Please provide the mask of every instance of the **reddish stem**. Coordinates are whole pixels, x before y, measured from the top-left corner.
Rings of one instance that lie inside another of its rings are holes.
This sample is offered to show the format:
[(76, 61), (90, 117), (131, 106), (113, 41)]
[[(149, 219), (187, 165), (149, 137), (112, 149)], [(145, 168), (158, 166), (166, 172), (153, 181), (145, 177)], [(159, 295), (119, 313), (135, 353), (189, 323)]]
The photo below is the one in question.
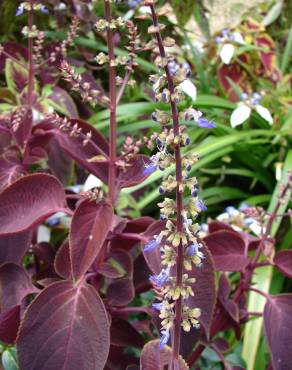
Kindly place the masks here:
[[(110, 145), (109, 171), (108, 184), (109, 190), (108, 194), (108, 198), (111, 204), (114, 204), (115, 200), (116, 186), (116, 151), (117, 143), (116, 120), (116, 109), (117, 105), (116, 90), (116, 68), (113, 64), (115, 58), (114, 51), (113, 34), (112, 30), (108, 26), (107, 35), (108, 54), (109, 60), (109, 86), (110, 108), (110, 133), (109, 137)], [(107, 22), (110, 23), (112, 19), (111, 14), (110, 3), (108, 0), (104, 0), (105, 17)]]
[[(176, 223), (177, 231), (179, 232), (183, 231), (183, 220), (182, 216), (183, 204), (183, 195), (178, 186), (182, 183), (182, 165), (180, 147), (178, 143), (175, 147), (176, 180), (177, 181), (176, 196), (176, 206), (177, 218)], [(182, 301), (181, 297), (176, 301), (175, 308), (175, 317), (174, 322), (172, 344), (173, 348), (170, 369), (173, 370), (177, 367), (180, 349), (181, 326), (182, 312)], [(177, 249), (176, 272), (176, 285), (180, 287), (182, 284), (183, 267), (184, 253), (183, 246), (181, 242)], [(160, 54), (163, 59), (167, 58), (163, 44), (163, 40), (159, 31), (159, 27), (158, 19), (153, 5), (150, 5), (153, 23), (154, 26), (158, 28), (158, 32), (155, 33)], [(177, 106), (174, 100), (171, 98), (171, 108), (174, 134), (179, 137), (179, 119)], [(175, 92), (173, 80), (167, 63), (164, 69), (166, 74), (168, 87), (170, 94), (172, 98)]]
[(34, 74), (33, 53), (33, 38), (31, 34), (33, 25), (33, 0), (30, 0), (30, 8), (28, 12), (28, 28), (29, 32), (28, 43), (28, 86), (27, 99), (27, 103), (29, 108), (32, 108), (33, 102), (33, 96), (34, 78)]

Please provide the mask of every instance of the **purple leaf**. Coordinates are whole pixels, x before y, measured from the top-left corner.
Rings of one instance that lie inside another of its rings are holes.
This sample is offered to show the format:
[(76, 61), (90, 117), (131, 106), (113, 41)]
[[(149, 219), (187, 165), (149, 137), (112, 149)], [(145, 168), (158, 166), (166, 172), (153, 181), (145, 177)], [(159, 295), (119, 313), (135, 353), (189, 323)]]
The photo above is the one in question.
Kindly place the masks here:
[(108, 203), (102, 202), (97, 204), (95, 201), (91, 201), (88, 199), (84, 199), (78, 206), (73, 215), (71, 228), (69, 236), (70, 256), (72, 267), (72, 274), (74, 279), (78, 280), (83, 276), (94, 261), (98, 254), (108, 234), (112, 227), (113, 218), (114, 216), (112, 207)]
[(143, 182), (149, 175), (144, 173), (145, 171), (145, 164), (150, 162), (149, 161), (149, 157), (148, 157), (144, 155), (136, 155), (132, 160), (127, 163), (128, 166), (125, 171), (121, 170), (118, 176), (118, 180), (119, 186), (120, 188), (124, 188), (134, 186)]
[(70, 95), (63, 89), (57, 86), (53, 86), (52, 88), (52, 92), (48, 97), (47, 99), (51, 101), (56, 110), (57, 111), (63, 114), (72, 118), (78, 118), (78, 112), (77, 110), (74, 102)]
[(238, 233), (226, 230), (220, 230), (222, 231), (217, 231), (205, 237), (204, 240), (208, 247), (211, 253), (214, 260), (215, 268), (218, 271), (240, 271), (248, 265), (249, 261), (249, 257), (245, 255), (245, 245), (244, 241)]
[(26, 231), (15, 234), (0, 236), (0, 265), (6, 262), (13, 262), (17, 264), (20, 264), (22, 258), (28, 249), (31, 243), (32, 235), (32, 231)]
[(292, 369), (292, 294), (282, 294), (280, 295), (270, 296), (266, 303), (264, 310), (264, 322), (266, 337), (270, 351), (271, 351), (273, 367), (274, 370), (285, 370)]
[[(68, 121), (71, 125), (72, 128), (76, 124), (81, 131), (80, 135), (74, 135), (70, 136), (70, 131), (63, 130), (57, 127), (53, 119), (49, 118), (38, 125), (39, 130), (45, 130), (53, 134), (61, 147), (68, 155), (84, 168), (99, 178), (106, 184), (108, 180), (108, 165), (107, 160), (99, 160), (98, 162), (92, 161), (88, 161), (95, 157), (102, 154), (108, 155), (109, 151), (108, 143), (102, 135), (91, 125), (80, 119), (69, 119)], [(89, 132), (92, 136), (90, 141), (84, 146), (84, 140)]]
[(65, 241), (58, 250), (55, 257), (54, 266), (55, 270), (57, 274), (65, 279), (69, 279), (68, 280), (72, 279), (72, 268), (70, 258), (70, 254), (69, 245), (68, 241)]
[(18, 146), (23, 150), (26, 146), (31, 135), (32, 125), (32, 110), (29, 108), (24, 106), (19, 108), (12, 114), (11, 119), (11, 131), (14, 138)]
[(115, 281), (110, 284), (107, 290), (107, 297), (109, 305), (114, 306), (125, 306), (132, 301), (135, 295), (134, 286), (132, 281), (133, 280), (128, 278), (124, 278)]
[(62, 185), (57, 179), (50, 175), (44, 174), (34, 174), (23, 177), (15, 182), (3, 191), (0, 195), (0, 234), (12, 234), (23, 231), (28, 230), (41, 223), (51, 215), (59, 211), (65, 211), (65, 194)]
[(24, 316), (17, 340), (17, 346), (20, 369), (25, 370), (54, 370), (58, 369), (67, 370), (103, 370), (108, 356), (110, 342), (109, 333), (109, 324), (106, 311), (101, 299), (94, 289), (88, 285), (75, 286), (70, 282), (57, 282), (44, 289), (29, 307)]
[(6, 156), (6, 158), (2, 157), (1, 159), (0, 157), (0, 191), (4, 190), (7, 186), (11, 185), (13, 182), (26, 173), (26, 171), (22, 164), (16, 157), (12, 156)]
[(1, 306), (1, 311), (6, 311), (11, 308), (17, 305), (20, 305), (23, 298), (29, 294), (39, 291), (32, 285), (30, 277), (27, 274), (23, 267), (20, 266), (13, 263), (6, 263), (0, 267), (0, 288), (1, 296), (0, 294)]
[(48, 149), (48, 164), (54, 175), (66, 186), (70, 184), (70, 180), (72, 176), (73, 164), (72, 160), (62, 149), (55, 138), (53, 138), (50, 143)]
[(202, 313), (199, 319), (200, 323), (203, 327), (207, 337), (209, 336), (209, 332), (215, 307), (216, 298), (215, 275), (214, 265), (212, 257), (207, 247), (203, 247), (202, 251), (205, 257), (202, 262), (202, 266), (198, 268), (193, 268), (191, 272), (189, 272), (189, 276), (195, 278), (196, 280), (192, 287), (195, 296), (189, 298), (187, 301), (188, 306), (191, 308), (201, 308)]
[(110, 331), (111, 337), (111, 344), (117, 346), (123, 346), (121, 347), (129, 346), (141, 348), (143, 346), (144, 342), (143, 338), (135, 328), (129, 323), (125, 320), (118, 318), (113, 317), (112, 319)]
[(282, 273), (290, 278), (292, 278), (292, 250), (283, 250), (278, 252), (277, 252), (274, 258), (274, 263), (275, 265)]
[[(142, 351), (140, 361), (140, 369), (147, 370), (158, 370), (163, 369), (168, 366), (171, 358), (172, 351), (170, 347), (166, 346), (162, 349), (160, 347), (160, 340), (152, 340), (145, 345)], [(186, 363), (180, 355), (176, 370), (188, 370), (189, 368)]]
[(16, 338), (20, 322), (20, 307), (21, 306), (17, 305), (4, 312), (0, 314), (0, 340), (8, 344), (13, 344)]

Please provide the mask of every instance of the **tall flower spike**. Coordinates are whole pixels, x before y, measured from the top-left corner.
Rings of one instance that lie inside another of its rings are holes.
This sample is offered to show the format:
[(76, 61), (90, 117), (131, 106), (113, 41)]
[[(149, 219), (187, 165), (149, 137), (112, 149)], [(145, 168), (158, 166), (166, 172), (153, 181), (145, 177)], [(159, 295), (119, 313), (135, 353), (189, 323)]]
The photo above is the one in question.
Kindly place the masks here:
[[(167, 197), (159, 204), (162, 219), (167, 221), (165, 228), (156, 238), (147, 243), (144, 250), (150, 252), (159, 247), (161, 251), (161, 261), (163, 268), (159, 274), (150, 276), (150, 280), (158, 294), (158, 299), (164, 301), (160, 303), (154, 303), (153, 307), (160, 311), (162, 334), (160, 343), (162, 347), (168, 342), (171, 334), (173, 348), (170, 370), (177, 368), (180, 349), (180, 340), (181, 328), (187, 332), (193, 327), (198, 327), (197, 319), (201, 311), (197, 308), (189, 308), (186, 304), (186, 299), (194, 294), (192, 286), (195, 282), (194, 278), (186, 273), (202, 264), (203, 254), (200, 250), (203, 246), (196, 237), (199, 230), (198, 224), (193, 224), (192, 218), (197, 217), (200, 212), (206, 209), (205, 205), (198, 197), (197, 179), (188, 177), (187, 173), (198, 159), (198, 155), (192, 154), (182, 155), (181, 148), (186, 146), (190, 143), (190, 139), (186, 132), (186, 127), (181, 125), (179, 120), (193, 120), (197, 126), (204, 128), (213, 128), (215, 124), (202, 117), (202, 113), (191, 108), (179, 113), (178, 103), (184, 99), (186, 94), (195, 99), (195, 88), (189, 80), (190, 70), (185, 66), (177, 65), (174, 58), (167, 56), (164, 48), (170, 40), (163, 41), (160, 31), (164, 28), (158, 21), (153, 0), (146, 0), (145, 4), (150, 7), (153, 25), (149, 27), (148, 33), (155, 35), (154, 51), (159, 50), (159, 54), (155, 59), (155, 63), (159, 69), (160, 73), (156, 75), (151, 75), (150, 79), (157, 102), (170, 103), (171, 113), (157, 110), (152, 114), (152, 119), (164, 127), (161, 134), (152, 135), (154, 141), (156, 141), (158, 152), (151, 157), (151, 162), (145, 166), (145, 173), (150, 173), (158, 169), (162, 170), (175, 163), (175, 177), (170, 175), (162, 181), (159, 190), (161, 194), (175, 192), (175, 200)], [(191, 193), (192, 197), (188, 204), (184, 204), (183, 197), (185, 192)], [(172, 128), (168, 127), (172, 122)]]

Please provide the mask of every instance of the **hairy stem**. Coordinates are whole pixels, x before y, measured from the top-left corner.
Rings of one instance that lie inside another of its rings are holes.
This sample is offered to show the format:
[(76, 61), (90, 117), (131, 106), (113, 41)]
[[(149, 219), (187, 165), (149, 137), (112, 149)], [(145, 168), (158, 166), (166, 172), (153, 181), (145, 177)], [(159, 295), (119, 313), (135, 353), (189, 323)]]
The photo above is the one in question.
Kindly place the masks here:
[[(114, 204), (115, 200), (116, 186), (116, 149), (117, 143), (116, 120), (116, 109), (117, 105), (116, 90), (116, 68), (113, 64), (115, 57), (114, 53), (113, 32), (109, 27), (107, 31), (107, 43), (108, 47), (109, 67), (109, 85), (110, 107), (110, 133), (109, 137), (110, 145), (109, 171), (108, 184), (109, 190), (108, 194), (108, 198), (111, 204)], [(104, 5), (105, 15), (106, 21), (110, 23), (112, 19), (111, 14), (110, 4), (109, 0), (104, 0)]]
[(27, 100), (27, 104), (29, 108), (32, 108), (33, 102), (33, 96), (34, 78), (34, 74), (33, 53), (33, 38), (31, 34), (33, 25), (33, 0), (30, 0), (30, 8), (28, 12), (28, 28), (29, 32), (28, 43), (28, 85)]
[[(176, 194), (176, 206), (177, 218), (176, 223), (177, 231), (179, 232), (183, 231), (183, 220), (182, 216), (183, 204), (183, 195), (178, 186), (182, 183), (182, 164), (180, 146), (178, 143), (175, 147), (176, 180), (177, 181)], [(172, 344), (173, 348), (170, 369), (173, 370), (177, 367), (180, 349), (181, 324), (182, 314), (182, 301), (181, 297), (176, 301), (175, 308), (175, 317), (174, 322)], [(181, 242), (177, 249), (176, 274), (176, 284), (179, 288), (182, 284), (183, 268), (184, 252), (182, 243)], [(157, 17), (154, 6), (151, 3), (150, 7), (152, 16), (153, 24), (157, 28), (156, 37), (160, 54), (163, 59), (167, 58), (165, 51), (161, 34), (159, 31), (159, 26)], [(179, 119), (177, 106), (171, 97), (171, 107), (174, 134), (179, 137)], [(169, 70), (168, 63), (165, 67), (165, 71), (167, 79), (168, 88), (171, 96), (174, 96), (174, 84), (173, 79)]]

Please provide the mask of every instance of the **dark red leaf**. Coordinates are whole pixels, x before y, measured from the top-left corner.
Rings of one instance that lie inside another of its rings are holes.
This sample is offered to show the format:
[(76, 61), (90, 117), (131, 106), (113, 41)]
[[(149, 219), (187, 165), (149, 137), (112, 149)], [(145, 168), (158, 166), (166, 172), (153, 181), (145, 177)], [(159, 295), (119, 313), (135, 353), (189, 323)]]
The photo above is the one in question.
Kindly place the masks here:
[(226, 230), (222, 230), (213, 233), (205, 237), (204, 240), (208, 247), (211, 253), (214, 260), (215, 268), (218, 271), (240, 271), (248, 265), (249, 259), (247, 255), (245, 255), (245, 245), (244, 241), (238, 233)]
[(8, 344), (13, 344), (16, 338), (18, 330), (20, 323), (20, 306), (18, 305), (11, 308), (7, 311), (0, 314), (0, 340)]
[(59, 211), (65, 211), (65, 194), (62, 185), (57, 179), (50, 175), (44, 174), (34, 174), (23, 177), (15, 182), (3, 191), (0, 195), (0, 234), (12, 234), (30, 229), (39, 224), (51, 215)]
[(11, 119), (11, 131), (14, 138), (16, 142), (21, 149), (25, 148), (27, 144), (31, 134), (32, 124), (32, 110), (29, 108), (25, 106), (19, 108), (12, 114)]
[(73, 216), (69, 237), (70, 256), (72, 267), (72, 274), (74, 279), (80, 279), (85, 273), (94, 261), (98, 254), (108, 234), (112, 227), (113, 217), (114, 216), (112, 207), (108, 203), (102, 202), (97, 204), (96, 202), (86, 199), (79, 204)]
[(283, 250), (278, 252), (277, 252), (274, 258), (274, 263), (277, 268), (284, 274), (290, 278), (292, 278), (292, 250)]
[[(142, 249), (144, 257), (150, 269), (153, 273), (158, 274), (161, 270), (161, 263), (160, 252), (159, 248), (156, 248), (150, 252), (144, 252), (144, 247), (145, 243), (142, 244)], [(147, 241), (149, 241), (153, 239), (154, 235), (158, 235), (165, 227), (165, 221), (157, 221), (150, 225), (146, 231), (143, 234)]]
[(71, 158), (64, 152), (58, 143), (56, 139), (53, 138), (49, 144), (48, 153), (48, 162), (49, 166), (53, 173), (65, 186), (69, 184), (72, 174), (73, 166), (73, 162)]
[(62, 114), (63, 114), (72, 118), (78, 118), (78, 112), (77, 110), (74, 102), (70, 95), (64, 90), (58, 86), (52, 86), (52, 93), (48, 96), (47, 100), (48, 99), (53, 102), (54, 102), (57, 107), (62, 109)]
[[(145, 345), (142, 351), (140, 361), (140, 370), (164, 370), (165, 366), (169, 365), (170, 360), (172, 351), (170, 347), (166, 346), (162, 349), (160, 349), (159, 344), (159, 340), (152, 340)], [(176, 367), (176, 370), (188, 370), (189, 368), (184, 360), (180, 356), (178, 367)]]
[[(70, 136), (70, 131), (65, 131), (60, 129), (50, 121), (47, 120), (42, 122), (38, 127), (52, 133), (64, 151), (80, 165), (91, 173), (98, 177), (106, 184), (108, 180), (108, 167), (107, 160), (99, 161), (100, 162), (88, 161), (93, 158), (104, 153), (108, 155), (109, 151), (109, 147), (107, 142), (101, 134), (91, 125), (80, 119), (72, 119), (67, 121), (73, 126), (77, 125), (81, 130), (82, 135), (74, 135)], [(91, 132), (92, 138), (85, 146), (83, 142), (88, 132)]]
[(292, 369), (292, 294), (282, 294), (280, 295), (270, 296), (266, 303), (264, 310), (264, 323), (266, 336), (268, 344), (272, 356), (273, 370), (285, 370)]
[(220, 277), (219, 281), (218, 298), (219, 301), (226, 311), (234, 321), (238, 322), (239, 320), (239, 308), (237, 304), (237, 303), (230, 299), (229, 298), (230, 293), (231, 291), (231, 287), (227, 278), (225, 274), (221, 274)]
[(110, 330), (111, 342), (112, 345), (121, 346), (129, 346), (141, 348), (143, 346), (144, 342), (143, 338), (139, 333), (131, 324), (124, 320), (120, 318), (112, 318), (111, 326)]
[(7, 186), (11, 185), (13, 182), (26, 173), (26, 171), (22, 164), (16, 157), (12, 156), (8, 156), (1, 158), (0, 159), (0, 191), (4, 190)]
[(145, 180), (150, 175), (144, 174), (145, 168), (145, 164), (149, 163), (149, 157), (148, 157), (144, 155), (136, 155), (132, 160), (127, 163), (128, 167), (127, 167), (126, 171), (120, 171), (118, 178), (119, 187), (122, 188), (130, 187), (139, 184)]
[(17, 340), (17, 346), (20, 369), (25, 370), (54, 370), (58, 369), (67, 370), (103, 370), (108, 356), (110, 342), (109, 333), (109, 324), (107, 316), (102, 300), (91, 286), (87, 285), (76, 286), (69, 282), (59, 282), (51, 285), (42, 291), (29, 307), (25, 314)]
[(215, 220), (215, 221), (210, 222), (208, 225), (208, 229), (209, 233), (213, 233), (217, 231), (224, 230), (234, 231), (234, 229), (229, 225), (223, 222)]
[(131, 302), (135, 295), (135, 293), (133, 283), (131, 279), (127, 278), (123, 278), (115, 281), (110, 284), (107, 290), (107, 297), (109, 305), (114, 306), (124, 306)]
[[(3, 45), (4, 49), (8, 54), (13, 56), (14, 57), (18, 60), (23, 60), (21, 59), (27, 60), (28, 58), (28, 52), (27, 48), (24, 47), (18, 43), (14, 42), (5, 42)], [(1, 53), (0, 58), (0, 67), (1, 71), (5, 66), (5, 62), (7, 58), (5, 54), (3, 53)]]
[(0, 264), (7, 262), (13, 262), (19, 264), (22, 258), (28, 249), (31, 243), (32, 233), (31, 231), (21, 232), (16, 234), (4, 235), (0, 235)]
[(36, 293), (37, 289), (32, 285), (30, 277), (27, 274), (23, 267), (20, 266), (13, 263), (6, 263), (0, 267), (0, 289), (1, 311), (6, 311), (14, 306), (19, 305), (24, 297), (32, 293)]
[(72, 268), (70, 258), (70, 254), (69, 245), (68, 241), (65, 241), (61, 247), (58, 250), (55, 257), (54, 266), (55, 270), (57, 274), (65, 279), (72, 279)]
[(204, 329), (205, 334), (208, 337), (215, 307), (216, 297), (215, 276), (214, 265), (210, 252), (205, 246), (203, 250), (204, 256), (203, 265), (199, 268), (194, 268), (188, 275), (195, 278), (196, 280), (192, 287), (195, 296), (189, 298), (187, 301), (187, 305), (192, 308), (196, 308), (197, 307), (201, 309), (202, 313), (199, 319), (201, 325)]
[(50, 244), (46, 242), (41, 242), (39, 243), (34, 245), (33, 248), (33, 252), (47, 267), (51, 267), (54, 263), (55, 256), (55, 252), (54, 247)]
[(125, 251), (121, 249), (112, 249), (109, 258), (103, 263), (102, 263), (98, 269), (98, 272), (104, 276), (114, 278), (124, 277), (125, 275), (132, 276), (133, 268), (133, 264), (132, 257)]

